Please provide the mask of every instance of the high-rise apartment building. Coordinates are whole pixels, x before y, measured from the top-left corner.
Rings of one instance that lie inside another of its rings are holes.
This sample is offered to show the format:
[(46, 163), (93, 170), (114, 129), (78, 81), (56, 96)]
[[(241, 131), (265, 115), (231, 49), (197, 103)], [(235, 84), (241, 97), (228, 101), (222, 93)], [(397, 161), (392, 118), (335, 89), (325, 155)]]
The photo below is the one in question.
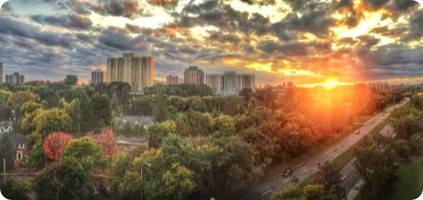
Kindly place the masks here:
[(214, 74), (206, 75), (206, 85), (210, 87), (215, 95), (238, 95), (241, 90), (245, 88), (249, 88), (254, 91), (255, 91), (255, 75), (249, 74), (236, 74), (238, 73), (231, 71), (227, 71), (229, 72), (224, 72), (224, 74)]
[(92, 85), (96, 85), (102, 83), (104, 83), (104, 72), (102, 70), (98, 69), (99, 70), (95, 70), (91, 72), (91, 83)]
[(179, 84), (179, 77), (174, 75), (170, 75), (166, 77), (167, 83), (169, 85), (175, 85)]
[(4, 64), (0, 63), (0, 84), (4, 83), (3, 82), (3, 65)]
[(128, 83), (131, 87), (131, 92), (138, 93), (142, 93), (144, 88), (147, 87), (153, 86), (154, 80), (154, 61), (153, 57), (141, 57), (134, 53), (127, 53), (122, 55), (124, 57), (112, 58), (108, 58), (107, 63), (107, 82), (124, 82)]
[(206, 77), (206, 85), (210, 87), (212, 90), (213, 94), (217, 95), (219, 94), (223, 94), (223, 76), (219, 74), (207, 74)]
[(185, 70), (184, 77), (184, 83), (186, 84), (203, 85), (204, 83), (204, 73), (199, 67), (195, 66), (191, 66)]
[(25, 81), (24, 75), (19, 75), (21, 74), (14, 72), (16, 73), (14, 73), (10, 75), (6, 75), (6, 83), (20, 85), (18, 84), (23, 84)]

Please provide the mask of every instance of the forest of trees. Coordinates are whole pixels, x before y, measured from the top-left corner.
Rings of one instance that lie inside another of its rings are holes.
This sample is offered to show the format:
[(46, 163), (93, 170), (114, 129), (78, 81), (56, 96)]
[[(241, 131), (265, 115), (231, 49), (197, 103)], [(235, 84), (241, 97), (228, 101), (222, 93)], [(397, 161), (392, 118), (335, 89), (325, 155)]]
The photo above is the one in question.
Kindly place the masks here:
[[(0, 91), (0, 110), (5, 110), (3, 118), (16, 118), (15, 125), (16, 130), (27, 135), (31, 142), (31, 149), (29, 155), (29, 168), (40, 173), (31, 183), (31, 188), (20, 182), (5, 182), (12, 188), (10, 194), (15, 195), (21, 190), (30, 190), (35, 192), (40, 199), (90, 199), (97, 198), (130, 199), (142, 193), (145, 199), (194, 199), (219, 193), (234, 194), (245, 189), (262, 178), (265, 172), (272, 163), (289, 160), (309, 151), (316, 146), (342, 136), (353, 122), (359, 118), (382, 110), (386, 106), (399, 100), (398, 96), (374, 93), (366, 86), (353, 86), (333, 91), (321, 89), (291, 89), (282, 95), (274, 93), (271, 88), (258, 89), (257, 91), (243, 90), (239, 96), (210, 96), (210, 90), (204, 86), (197, 87), (191, 85), (169, 86), (155, 86), (146, 90), (144, 95), (131, 96), (129, 84), (121, 83), (102, 84), (95, 86), (79, 86), (72, 84), (74, 80), (70, 77), (67, 83), (30, 83), (20, 86), (4, 86)], [(155, 124), (147, 128), (141, 127), (135, 128), (132, 134), (139, 137), (147, 137), (150, 142), (149, 149), (131, 154), (120, 152), (114, 142), (114, 134), (119, 132), (113, 125), (113, 118), (122, 115), (154, 116)], [(303, 193), (314, 193), (333, 186), (296, 187)], [(140, 167), (145, 167), (142, 181), (140, 175)]]

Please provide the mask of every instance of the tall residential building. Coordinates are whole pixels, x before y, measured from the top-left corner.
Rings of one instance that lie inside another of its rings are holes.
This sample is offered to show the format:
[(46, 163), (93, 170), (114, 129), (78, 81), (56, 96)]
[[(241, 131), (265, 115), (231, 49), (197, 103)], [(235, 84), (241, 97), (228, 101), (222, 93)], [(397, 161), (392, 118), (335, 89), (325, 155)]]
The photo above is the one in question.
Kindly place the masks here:
[(154, 80), (154, 61), (153, 57), (141, 57), (134, 53), (127, 53), (122, 55), (124, 57), (112, 58), (107, 58), (107, 82), (124, 82), (128, 83), (131, 87), (131, 92), (142, 93), (144, 88), (147, 87), (153, 86)]
[(201, 85), (204, 84), (204, 73), (199, 67), (195, 66), (191, 66), (185, 70), (184, 77), (184, 83), (187, 84)]
[(25, 81), (24, 75), (19, 75), (21, 74), (14, 72), (16, 73), (14, 73), (10, 75), (6, 75), (6, 83), (20, 85), (18, 84), (23, 84)]
[(166, 81), (167, 79), (167, 84), (170, 85), (175, 85), (179, 84), (179, 77), (174, 75), (169, 75), (168, 77), (167, 75)]
[(91, 84), (94, 85), (95, 85), (105, 82), (104, 79), (104, 72), (102, 70), (98, 69), (99, 70), (95, 70), (91, 72)]
[(213, 94), (217, 95), (219, 94), (223, 94), (223, 76), (219, 74), (207, 74), (206, 77), (206, 85), (212, 89)]
[(206, 85), (210, 87), (215, 95), (238, 95), (241, 90), (245, 88), (249, 88), (255, 91), (255, 75), (251, 74), (236, 74), (238, 73), (231, 71), (227, 71), (229, 72), (224, 72), (224, 74), (214, 74), (206, 75)]
[(4, 83), (3, 82), (3, 65), (4, 64), (0, 63), (0, 84)]

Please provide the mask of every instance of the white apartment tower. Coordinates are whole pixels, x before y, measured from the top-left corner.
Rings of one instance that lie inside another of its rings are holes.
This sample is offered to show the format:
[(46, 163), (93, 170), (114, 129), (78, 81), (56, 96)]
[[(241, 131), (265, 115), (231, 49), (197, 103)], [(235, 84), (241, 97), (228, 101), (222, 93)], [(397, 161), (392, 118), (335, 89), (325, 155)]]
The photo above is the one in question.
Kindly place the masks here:
[(131, 92), (138, 93), (142, 93), (144, 88), (147, 87), (153, 86), (154, 78), (154, 57), (141, 57), (134, 53), (127, 53), (122, 55), (124, 57), (112, 58), (108, 58), (107, 63), (107, 82), (124, 82), (128, 83), (131, 87)]

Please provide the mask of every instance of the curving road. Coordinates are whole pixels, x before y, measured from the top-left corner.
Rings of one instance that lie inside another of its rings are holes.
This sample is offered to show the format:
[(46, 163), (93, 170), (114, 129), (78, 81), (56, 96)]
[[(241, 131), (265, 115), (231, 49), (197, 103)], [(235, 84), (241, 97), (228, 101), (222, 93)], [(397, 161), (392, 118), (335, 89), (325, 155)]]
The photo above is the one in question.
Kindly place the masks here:
[[(357, 129), (360, 134), (354, 134), (352, 133), (342, 139), (336, 144), (306, 161), (297, 166), (294, 170), (292, 176), (298, 177), (299, 181), (303, 182), (318, 171), (318, 163), (323, 163), (326, 161), (332, 161), (350, 148), (355, 144), (365, 137), (378, 125), (386, 120), (394, 109), (399, 107), (405, 104), (409, 100), (406, 99), (400, 103), (395, 105), (388, 108), (383, 112), (376, 115), (363, 124), (361, 128)], [(276, 176), (269, 179), (258, 185), (254, 186), (242, 196), (241, 200), (260, 200), (269, 199), (272, 193), (279, 191), (292, 182), (290, 177), (286, 178), (281, 178), (280, 176)]]

